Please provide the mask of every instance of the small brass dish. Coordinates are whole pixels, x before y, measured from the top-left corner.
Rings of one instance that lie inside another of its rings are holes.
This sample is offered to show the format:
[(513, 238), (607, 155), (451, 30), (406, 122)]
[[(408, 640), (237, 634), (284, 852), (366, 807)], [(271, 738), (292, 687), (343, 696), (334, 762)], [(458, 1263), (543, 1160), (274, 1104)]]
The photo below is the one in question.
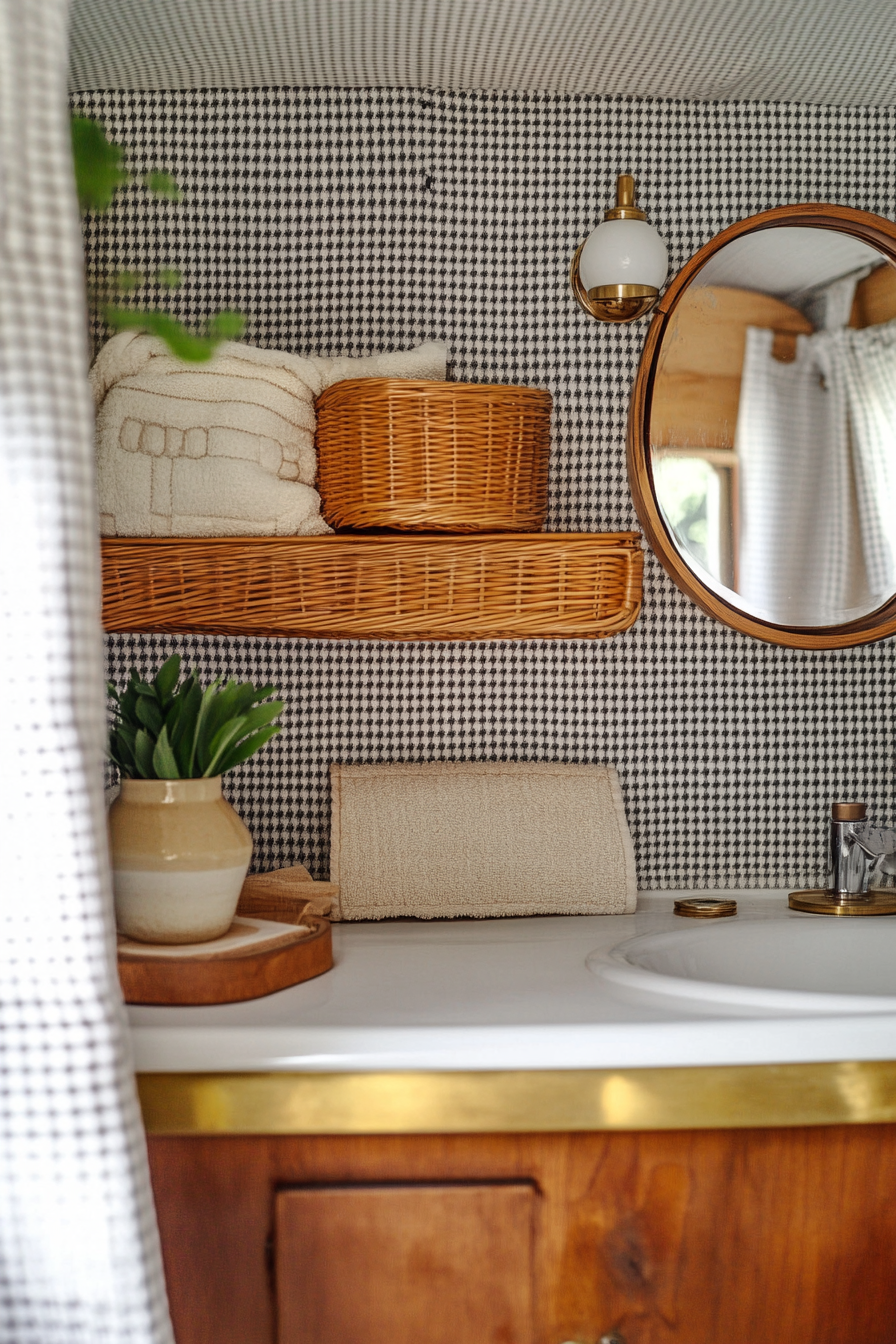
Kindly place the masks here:
[(737, 904), (735, 900), (729, 899), (700, 898), (675, 899), (673, 910), (674, 914), (690, 918), (713, 919), (734, 916), (737, 912)]
[(788, 899), (789, 908), (799, 911), (830, 916), (845, 917), (868, 915), (876, 916), (896, 914), (896, 890), (874, 891), (852, 897), (839, 897), (835, 894), (822, 889), (810, 889), (790, 893)]

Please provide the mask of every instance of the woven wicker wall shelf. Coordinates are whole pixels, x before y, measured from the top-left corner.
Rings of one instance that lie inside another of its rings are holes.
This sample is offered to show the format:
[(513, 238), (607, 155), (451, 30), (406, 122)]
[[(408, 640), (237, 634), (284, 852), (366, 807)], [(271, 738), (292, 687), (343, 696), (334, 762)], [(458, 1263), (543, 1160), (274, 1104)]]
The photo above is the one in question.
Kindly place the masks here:
[(631, 532), (606, 534), (543, 533), (468, 535), (338, 535), (304, 538), (103, 539), (103, 617), (106, 630), (130, 632), (181, 632), (347, 639), (416, 640), (465, 640), (543, 638), (599, 638), (619, 633), (633, 624), (640, 610), (643, 562), (640, 535)]

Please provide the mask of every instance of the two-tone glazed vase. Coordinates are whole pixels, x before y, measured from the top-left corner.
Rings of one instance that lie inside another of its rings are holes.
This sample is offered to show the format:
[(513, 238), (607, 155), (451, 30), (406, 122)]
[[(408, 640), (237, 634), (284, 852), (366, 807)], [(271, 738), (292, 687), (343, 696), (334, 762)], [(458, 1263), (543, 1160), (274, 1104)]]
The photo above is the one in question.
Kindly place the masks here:
[(108, 812), (116, 917), (119, 931), (126, 936), (147, 943), (182, 944), (210, 941), (226, 933), (232, 922), (253, 849), (251, 834), (223, 796), (221, 776), (210, 778), (178, 780), (122, 779), (120, 793)]

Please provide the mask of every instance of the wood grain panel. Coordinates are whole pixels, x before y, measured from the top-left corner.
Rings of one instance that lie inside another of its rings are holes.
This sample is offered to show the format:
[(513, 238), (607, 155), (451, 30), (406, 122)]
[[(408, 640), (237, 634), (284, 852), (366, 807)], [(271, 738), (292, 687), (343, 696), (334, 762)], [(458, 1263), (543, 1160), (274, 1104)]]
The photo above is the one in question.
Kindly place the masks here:
[[(670, 318), (658, 363), (650, 420), (651, 447), (692, 445), (699, 448), (733, 448), (737, 421), (747, 326), (773, 329), (780, 338), (812, 333), (812, 325), (802, 312), (774, 297), (740, 288), (702, 286), (687, 290)], [(792, 359), (795, 345), (786, 351)]]
[(458, 1340), (476, 1340), (478, 1344), (532, 1344), (532, 1240), (534, 1191), (530, 1185), (407, 1185), (394, 1186), (321, 1188), (282, 1191), (276, 1198), (275, 1232), (278, 1344), (343, 1344), (355, 1338), (367, 1344), (457, 1344)]
[[(845, 1344), (896, 1344), (896, 1125), (767, 1130), (513, 1135), (230, 1138), (151, 1138), (150, 1153), (177, 1344), (276, 1344), (273, 1286), (268, 1262), (277, 1196), (288, 1185), (465, 1182), (530, 1182), (535, 1186), (534, 1344), (593, 1343), (614, 1327), (632, 1344)], [(483, 1344), (483, 1336), (455, 1321), (451, 1344)], [(391, 1342), (401, 1339), (403, 1295), (396, 1298)], [(416, 1270), (406, 1265), (406, 1293), (418, 1293)]]
[(862, 328), (888, 322), (896, 318), (896, 268), (891, 264), (877, 267), (873, 272), (858, 284), (849, 325), (853, 327)]

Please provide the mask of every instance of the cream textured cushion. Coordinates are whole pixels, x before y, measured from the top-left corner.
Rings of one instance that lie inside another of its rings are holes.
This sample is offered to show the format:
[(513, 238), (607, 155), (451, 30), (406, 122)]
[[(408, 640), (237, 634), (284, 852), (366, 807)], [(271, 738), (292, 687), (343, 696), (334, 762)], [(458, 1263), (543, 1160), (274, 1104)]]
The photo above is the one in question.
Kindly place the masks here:
[(332, 767), (331, 880), (340, 890), (333, 918), (351, 919), (515, 916), (543, 914), (624, 914), (636, 909), (636, 880), (634, 855), (617, 774), (611, 766), (556, 763), (430, 763)]
[(360, 358), (302, 357), (238, 343), (224, 343), (206, 365), (181, 363), (156, 337), (128, 332), (113, 337), (100, 352), (90, 374), (96, 404), (99, 501), (104, 536), (312, 535), (331, 531), (320, 514), (320, 498), (314, 486), (316, 472), (314, 399), (328, 386), (344, 379), (370, 376), (445, 379), (447, 351), (443, 342), (429, 342), (413, 350)]

